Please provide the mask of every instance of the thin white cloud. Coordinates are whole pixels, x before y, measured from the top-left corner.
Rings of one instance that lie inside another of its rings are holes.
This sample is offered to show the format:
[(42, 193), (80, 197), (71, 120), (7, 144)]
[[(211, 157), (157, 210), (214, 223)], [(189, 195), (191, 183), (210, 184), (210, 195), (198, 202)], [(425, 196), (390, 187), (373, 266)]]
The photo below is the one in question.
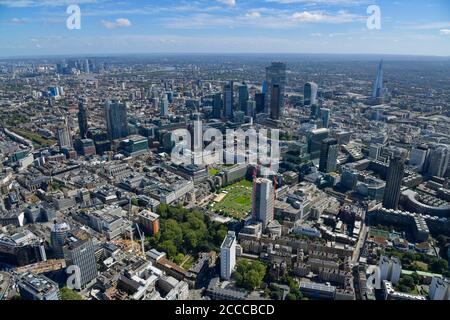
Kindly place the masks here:
[(73, 4), (81, 4), (98, 3), (104, 0), (0, 0), (0, 6), (10, 7), (15, 8), (38, 7), (50, 7), (67, 6)]
[(261, 13), (257, 11), (250, 11), (252, 12), (247, 12), (246, 15), (246, 17), (253, 19), (261, 18)]
[(357, 5), (362, 3), (365, 1), (359, 0), (267, 0), (265, 1), (270, 3), (287, 4), (298, 4), (317, 5)]
[(323, 12), (315, 11), (317, 12), (307, 11), (301, 12), (295, 12), (291, 17), (292, 20), (299, 23), (346, 23), (353, 22), (361, 18), (356, 15), (349, 13), (345, 11), (340, 11), (335, 14), (328, 14)]
[(450, 35), (450, 29), (441, 29), (440, 32), (441, 35)]
[(105, 28), (110, 29), (114, 29), (123, 27), (127, 27), (131, 26), (131, 21), (127, 19), (123, 18), (118, 18), (120, 19), (116, 19), (114, 22), (108, 21), (103, 20), (102, 23)]
[(226, 5), (232, 7), (236, 6), (236, 0), (217, 0), (217, 1)]

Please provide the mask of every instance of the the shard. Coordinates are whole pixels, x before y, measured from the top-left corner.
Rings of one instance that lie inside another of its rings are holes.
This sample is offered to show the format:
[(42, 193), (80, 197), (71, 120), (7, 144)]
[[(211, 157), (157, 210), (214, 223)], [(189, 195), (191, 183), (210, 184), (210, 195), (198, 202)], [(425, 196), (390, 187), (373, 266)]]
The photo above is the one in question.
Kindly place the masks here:
[(385, 90), (384, 91), (383, 84), (383, 60), (381, 60), (378, 67), (377, 71), (377, 75), (373, 88), (372, 98), (376, 99), (377, 98), (383, 98)]

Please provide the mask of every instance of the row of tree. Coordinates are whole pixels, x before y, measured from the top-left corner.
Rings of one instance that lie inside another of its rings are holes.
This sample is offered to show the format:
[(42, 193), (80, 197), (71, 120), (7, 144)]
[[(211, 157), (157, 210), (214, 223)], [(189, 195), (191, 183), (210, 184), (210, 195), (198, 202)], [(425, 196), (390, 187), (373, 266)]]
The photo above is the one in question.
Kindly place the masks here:
[(180, 253), (196, 255), (200, 252), (208, 252), (212, 250), (217, 250), (227, 233), (227, 226), (210, 220), (208, 215), (198, 210), (192, 210), (184, 208), (181, 206), (170, 206), (162, 204), (158, 207), (157, 212), (160, 216), (160, 232), (154, 236), (148, 239), (149, 245), (167, 253), (168, 257), (172, 259), (181, 256)]

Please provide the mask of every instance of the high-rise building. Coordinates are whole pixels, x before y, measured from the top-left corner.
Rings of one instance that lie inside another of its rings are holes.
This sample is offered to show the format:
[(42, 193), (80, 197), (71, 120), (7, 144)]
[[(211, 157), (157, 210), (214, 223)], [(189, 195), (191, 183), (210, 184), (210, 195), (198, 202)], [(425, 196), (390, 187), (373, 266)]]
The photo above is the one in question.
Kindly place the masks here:
[(256, 103), (256, 102), (252, 100), (248, 100), (247, 103), (247, 108), (245, 114), (246, 116), (253, 117), (255, 115)]
[(42, 301), (47, 300), (60, 300), (60, 296), (58, 284), (43, 275), (38, 275), (28, 272), (20, 275), (18, 282), (18, 287), (20, 295), (23, 300), (38, 300)]
[(229, 83), (224, 86), (224, 90), (223, 99), (225, 116), (227, 120), (232, 120), (233, 118), (234, 95), (233, 92), (233, 81), (230, 81)]
[(160, 101), (160, 113), (161, 117), (165, 117), (169, 116), (169, 102), (167, 98), (167, 95), (164, 95)]
[(159, 215), (150, 211), (146, 210), (142, 210), (138, 215), (139, 223), (142, 227), (145, 233), (152, 235), (158, 234), (159, 230)]
[(329, 132), (329, 130), (324, 128), (319, 128), (321, 129), (314, 129), (310, 131), (309, 130), (307, 142), (308, 140), (308, 150), (311, 159), (316, 159), (320, 158), (322, 143), (324, 139), (328, 138)]
[(318, 86), (316, 83), (312, 82), (309, 82), (305, 84), (304, 89), (304, 105), (315, 105), (317, 104), (317, 100)]
[(212, 117), (216, 119), (221, 119), (222, 113), (222, 94), (219, 92), (218, 92), (213, 95), (212, 110)]
[(255, 219), (262, 222), (264, 230), (270, 222), (274, 219), (274, 210), (275, 192), (273, 184), (271, 180), (264, 178), (256, 178), (255, 185), (253, 190), (252, 201), (252, 214)]
[(393, 257), (389, 258), (386, 256), (382, 255), (380, 258), (379, 265), (380, 275), (380, 281), (388, 280), (389, 281), (393, 283), (391, 284), (396, 284), (399, 282), (402, 268), (401, 264), (398, 258), (397, 257)]
[(256, 93), (255, 96), (255, 101), (256, 105), (255, 114), (263, 113), (265, 110), (265, 93)]
[[(281, 116), (284, 110), (285, 99), (286, 79), (286, 64), (279, 62), (273, 62), (270, 66), (266, 67), (266, 80), (265, 103), (265, 109), (267, 114), (271, 114), (271, 106), (273, 103), (272, 94), (275, 93), (278, 95), (279, 100), (275, 103), (279, 108), (277, 114)], [(277, 84), (278, 89), (274, 91), (273, 88)]]
[(225, 280), (229, 280), (233, 271), (235, 267), (236, 261), (236, 237), (235, 232), (229, 231), (222, 243), (221, 247), (221, 251), (220, 260), (221, 260), (220, 269), (221, 278)]
[(279, 120), (280, 118), (281, 108), (280, 89), (280, 85), (276, 84), (275, 84), (271, 86), (271, 90), (272, 92), (270, 96), (271, 96), (270, 109), (270, 118), (275, 120)]
[(50, 246), (53, 252), (53, 255), (57, 258), (63, 258), (64, 256), (63, 247), (66, 241), (66, 239), (69, 233), (70, 229), (69, 225), (66, 223), (56, 223), (56, 222), (52, 225), (51, 229), (50, 242)]
[(383, 60), (381, 60), (378, 66), (376, 79), (373, 86), (372, 97), (374, 99), (380, 99), (384, 97), (386, 91), (384, 87), (383, 80)]
[(321, 149), (319, 167), (319, 171), (327, 173), (336, 171), (337, 158), (339, 146), (336, 139), (332, 138), (328, 138), (322, 141)]
[(330, 109), (326, 108), (321, 108), (320, 111), (321, 116), (322, 120), (322, 124), (323, 128), (329, 128), (330, 116), (331, 112)]
[(441, 278), (437, 276), (434, 276), (429, 287), (429, 296), (430, 300), (450, 300), (450, 280)]
[(96, 147), (94, 141), (91, 139), (78, 139), (75, 141), (75, 145), (74, 147), (78, 154), (85, 156), (89, 156), (97, 154), (96, 153)]
[(127, 109), (126, 104), (113, 100), (112, 102), (108, 101), (105, 106), (105, 111), (107, 126), (108, 136), (110, 140), (114, 140), (122, 138), (128, 136), (128, 128)]
[(439, 145), (434, 147), (430, 152), (428, 164), (428, 168), (427, 173), (429, 176), (444, 177), (448, 168), (450, 159), (450, 148), (446, 145)]
[(396, 155), (391, 159), (387, 174), (385, 190), (383, 200), (383, 206), (388, 209), (392, 209), (396, 210), (398, 207), (400, 197), (400, 193), (402, 182), (404, 175), (404, 166), (405, 168), (404, 159), (401, 157)]
[(67, 120), (66, 118), (63, 124), (57, 127), (56, 131), (56, 135), (59, 147), (62, 148), (69, 148), (73, 147), (72, 139), (70, 133), (70, 131)]
[(78, 266), (80, 273), (80, 282), (81, 288), (85, 287), (92, 283), (94, 279), (96, 279), (98, 273), (97, 271), (96, 258), (94, 252), (94, 246), (91, 240), (88, 235), (84, 234), (72, 235), (67, 236), (66, 242), (63, 248), (64, 256), (67, 266)]
[(420, 173), (424, 170), (425, 166), (429, 153), (429, 148), (425, 145), (419, 145), (411, 150), (409, 161), (409, 165), (412, 166), (415, 171)]
[(78, 105), (78, 121), (79, 125), (80, 137), (83, 139), (87, 138), (88, 128), (88, 113), (87, 109), (86, 102), (84, 99), (80, 99)]
[(243, 83), (244, 84), (239, 85), (238, 89), (239, 99), (239, 110), (245, 112), (246, 112), (247, 108), (247, 102), (249, 99), (249, 93), (247, 84)]

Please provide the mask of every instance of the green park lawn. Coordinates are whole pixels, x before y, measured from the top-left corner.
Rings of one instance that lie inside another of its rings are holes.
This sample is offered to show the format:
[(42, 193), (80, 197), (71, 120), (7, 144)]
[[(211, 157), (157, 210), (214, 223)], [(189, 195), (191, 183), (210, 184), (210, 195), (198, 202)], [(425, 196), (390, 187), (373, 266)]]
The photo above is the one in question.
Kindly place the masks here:
[(230, 216), (238, 219), (242, 219), (248, 215), (251, 209), (252, 203), (251, 204), (252, 190), (252, 182), (247, 180), (243, 180), (232, 185), (228, 186), (221, 190), (221, 192), (225, 191), (228, 193), (221, 202), (214, 204), (213, 211), (221, 214), (226, 216)]

